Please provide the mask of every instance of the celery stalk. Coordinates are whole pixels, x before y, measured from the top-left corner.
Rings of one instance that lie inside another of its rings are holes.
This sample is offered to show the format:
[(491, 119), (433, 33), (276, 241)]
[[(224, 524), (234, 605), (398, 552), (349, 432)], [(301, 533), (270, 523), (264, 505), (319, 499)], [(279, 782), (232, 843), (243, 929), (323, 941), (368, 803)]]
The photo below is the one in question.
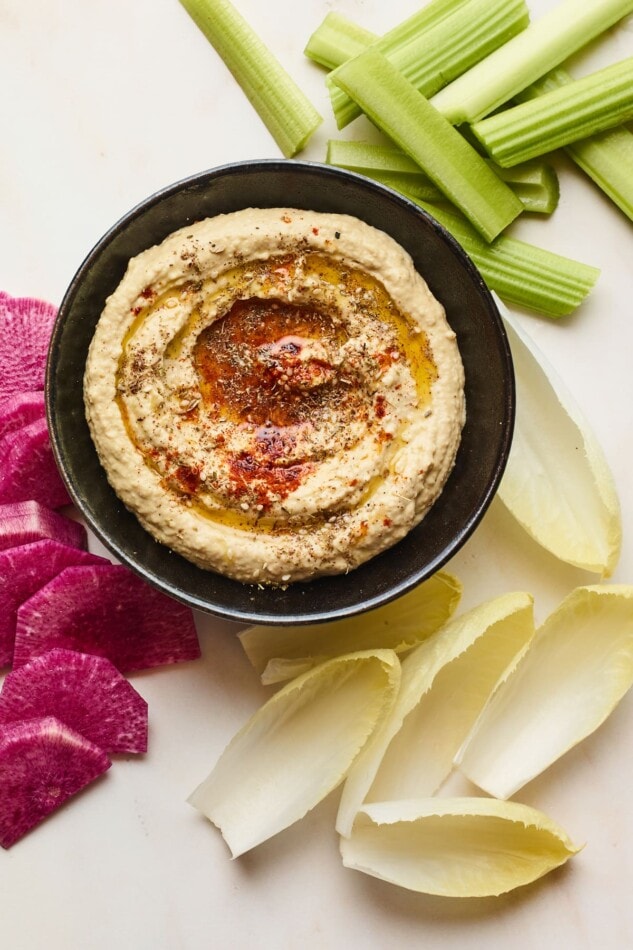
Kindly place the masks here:
[(478, 121), (567, 58), (618, 21), (633, 11), (633, 0), (563, 0), (556, 7), (438, 92), (432, 99), (432, 104), (453, 124)]
[(554, 253), (531, 244), (502, 235), (490, 244), (486, 243), (462, 216), (445, 208), (423, 202), (410, 195), (405, 195), (418, 204), (448, 230), (474, 262), (489, 287), (497, 292), (504, 301), (556, 318), (570, 314), (579, 306), (593, 288), (600, 273), (597, 268)]
[[(527, 26), (529, 16), (524, 0), (449, 0), (436, 0), (374, 43), (371, 47), (382, 53), (421, 92), (428, 97)], [(338, 128), (342, 129), (362, 112), (356, 104), (337, 84), (338, 68), (326, 79)]]
[(633, 56), (576, 80), (475, 123), (470, 127), (473, 133), (496, 162), (507, 167), (552, 151), (558, 148), (620, 124), (633, 118)]
[(391, 63), (377, 50), (369, 49), (339, 68), (337, 81), (376, 125), (417, 162), (443, 194), (463, 211), (466, 216), (487, 240), (491, 240), (522, 212), (522, 204), (507, 185), (497, 177), (484, 160)]
[(567, 147), (566, 152), (570, 157), (604, 192), (633, 222), (633, 134), (625, 128), (619, 128), (609, 132), (594, 136)]
[(363, 28), (339, 13), (330, 11), (310, 37), (304, 51), (306, 56), (327, 69), (332, 70), (342, 63), (356, 55), (378, 39), (377, 35)]
[(262, 42), (250, 26), (228, 0), (179, 0), (224, 61), (286, 157), (291, 157), (301, 150), (323, 119), (267, 47)]
[[(602, 191), (633, 221), (633, 135), (627, 128), (621, 127), (576, 142), (567, 146), (565, 151), (569, 158), (603, 190)], [(572, 78), (561, 68), (550, 73), (536, 84), (523, 91), (518, 98), (523, 101), (572, 82)]]
[[(343, 140), (328, 140), (326, 163), (363, 174), (398, 191), (404, 190), (418, 198), (432, 202), (439, 202), (444, 198), (416, 163), (395, 146)], [(525, 210), (534, 213), (550, 214), (557, 205), (559, 197), (559, 185), (556, 173), (550, 165), (536, 161), (516, 166), (510, 169), (503, 169), (489, 161), (489, 165), (500, 178), (508, 183), (523, 205)]]

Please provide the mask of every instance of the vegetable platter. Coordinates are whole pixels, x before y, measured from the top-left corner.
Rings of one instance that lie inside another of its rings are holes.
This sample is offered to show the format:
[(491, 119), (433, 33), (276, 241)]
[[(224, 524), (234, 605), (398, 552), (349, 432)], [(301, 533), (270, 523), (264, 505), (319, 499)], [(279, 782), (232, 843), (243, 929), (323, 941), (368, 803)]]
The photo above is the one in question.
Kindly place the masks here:
[[(611, 623), (584, 623), (606, 599), (597, 593), (573, 594), (578, 588), (633, 584), (633, 222), (560, 150), (546, 157), (560, 181), (559, 204), (550, 214), (522, 214), (507, 227), (506, 235), (600, 270), (595, 285), (573, 312), (552, 317), (508, 300), (516, 348), (526, 337), (540, 362), (528, 365), (523, 404), (539, 425), (541, 462), (568, 503), (573, 551), (561, 560), (528, 533), (497, 498), (475, 533), (446, 568), (462, 585), (451, 644), (475, 641), (470, 616), (486, 630), (491, 609), (519, 615), (532, 608), (537, 626), (552, 633), (539, 670), (537, 652), (515, 691), (523, 707), (535, 706), (530, 681), (548, 680), (557, 729), (532, 723), (515, 795), (517, 763), (486, 769), (490, 748), (508, 747), (507, 696), (501, 692), (468, 745), (453, 757), (461, 766), (416, 805), (366, 804), (357, 817), (360, 839), (345, 837), (362, 801), (367, 772), (326, 794), (305, 816), (259, 843), (239, 820), (230, 847), (205, 817), (205, 777), (237, 733), (238, 761), (245, 746), (242, 729), (273, 695), (282, 710), (286, 675), (314, 676), (296, 663), (269, 665), (266, 684), (259, 680), (263, 665), (249, 662), (240, 628), (206, 615), (194, 616), (202, 657), (125, 674), (150, 709), (147, 753), (114, 752), (114, 767), (7, 850), (0, 851), (3, 945), (21, 950), (128, 947), (138, 950), (271, 948), (416, 947), (424, 942), (439, 948), (625, 947), (633, 944), (629, 889), (633, 824), (630, 805), (633, 696), (625, 693), (600, 728), (603, 687), (585, 657), (601, 663), (595, 641)], [(102, 234), (134, 204), (163, 186), (209, 167), (246, 159), (281, 157), (279, 147), (212, 46), (177, 0), (38, 1), (27, 8), (16, 0), (4, 0), (0, 12), (2, 157), (0, 164), (0, 291), (15, 297), (35, 297), (58, 305), (77, 267)], [(379, 826), (450, 820), (446, 848), (468, 847), (469, 833), (459, 831), (473, 807), (453, 803), (484, 796), (486, 821), (506, 821), (505, 841), (529, 837), (536, 813), (547, 816), (539, 830), (569, 862), (544, 878), (493, 897), (476, 859), (464, 887), (473, 897), (444, 896), (437, 873), (414, 889), (358, 872)], [(237, 8), (323, 117), (299, 157), (325, 162), (330, 139), (385, 144), (378, 130), (363, 115), (338, 131), (322, 69), (303, 54), (307, 41), (332, 10), (380, 36), (421, 8), (412, 0), (272, 1), (238, 0)], [(583, 421), (575, 451), (594, 457), (580, 433), (591, 432), (619, 500), (620, 553), (610, 558), (608, 579), (585, 555), (575, 557), (577, 527), (596, 537), (590, 502), (579, 488), (573, 464), (541, 399), (544, 384), (559, 379)], [(577, 78), (633, 56), (633, 21), (629, 15), (564, 62)], [(582, 741), (576, 727), (565, 756), (548, 755), (579, 705), (595, 716)], [(535, 461), (523, 445), (518, 473), (503, 496), (510, 508), (526, 500), (521, 475)], [(394, 797), (408, 782), (386, 756), (376, 779)], [(393, 652), (372, 645), (377, 672), (393, 686)], [(280, 798), (294, 780), (293, 762), (275, 759)], [(578, 622), (577, 650), (557, 647), (561, 625)], [(531, 21), (550, 14), (555, 0), (528, 0)], [(507, 795), (519, 803), (512, 819), (497, 803)], [(410, 663), (409, 682), (428, 682), (428, 674)], [(477, 117), (474, 132), (483, 141), (490, 127)], [(465, 660), (455, 683), (471, 682)], [(441, 758), (427, 733), (433, 769)], [(89, 552), (106, 555), (96, 540), (88, 537)], [(332, 688), (319, 698), (326, 717)], [(348, 89), (358, 88), (358, 77), (348, 71)], [(521, 651), (519, 621), (510, 626)], [(246, 793), (229, 802), (235, 812)], [(317, 717), (312, 747), (319, 747)]]

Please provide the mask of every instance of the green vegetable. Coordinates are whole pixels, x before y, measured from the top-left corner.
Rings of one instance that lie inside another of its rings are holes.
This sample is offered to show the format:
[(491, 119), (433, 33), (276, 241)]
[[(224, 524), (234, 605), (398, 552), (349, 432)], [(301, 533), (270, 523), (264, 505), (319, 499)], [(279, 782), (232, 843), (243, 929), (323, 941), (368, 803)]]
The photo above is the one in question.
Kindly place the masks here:
[[(589, 176), (628, 217), (633, 221), (633, 134), (627, 129), (622, 127), (592, 136), (569, 145), (564, 149), (570, 159)], [(572, 82), (572, 78), (562, 69), (557, 69), (521, 93), (518, 98), (523, 101)]]
[(613, 127), (633, 118), (633, 56), (573, 81), (473, 124), (471, 130), (487, 151), (499, 164), (506, 167), (540, 156), (560, 147)]
[[(524, 0), (435, 0), (429, 6), (422, 9), (374, 43), (371, 48), (381, 53), (425, 96), (429, 97), (526, 26), (530, 18)], [(362, 113), (359, 107), (337, 84), (338, 68), (326, 79), (330, 92), (333, 109), (339, 130)]]
[(338, 12), (330, 11), (320, 25), (310, 37), (304, 51), (306, 56), (327, 69), (332, 70), (342, 63), (361, 52), (369, 45), (378, 39), (377, 35), (353, 22)]
[(228, 0), (179, 0), (224, 61), (286, 157), (291, 157), (301, 150), (323, 119), (291, 78), (241, 15)]
[(490, 244), (486, 243), (464, 218), (452, 210), (423, 202), (409, 196), (442, 224), (462, 246), (478, 268), (490, 288), (494, 290), (506, 301), (551, 317), (559, 317), (572, 313), (582, 302), (594, 286), (600, 272), (596, 268), (522, 241), (502, 235)]
[(494, 174), (484, 160), (448, 122), (431, 106), (426, 98), (378, 51), (370, 49), (338, 69), (337, 82), (359, 105), (372, 121), (411, 157), (415, 160), (446, 197), (460, 208), (486, 240), (493, 240), (522, 210), (522, 204), (509, 187)]
[(432, 104), (452, 123), (474, 122), (482, 118), (559, 64), (633, 10), (633, 0), (564, 0), (560, 4), (441, 90), (432, 98)]
[[(405, 191), (411, 196), (434, 204), (445, 199), (416, 163), (395, 146), (374, 144), (356, 141), (328, 140), (326, 163), (361, 173), (398, 191)], [(550, 214), (557, 206), (559, 195), (558, 177), (552, 167), (542, 162), (532, 162), (505, 169), (488, 162), (498, 176), (508, 183), (527, 211)]]

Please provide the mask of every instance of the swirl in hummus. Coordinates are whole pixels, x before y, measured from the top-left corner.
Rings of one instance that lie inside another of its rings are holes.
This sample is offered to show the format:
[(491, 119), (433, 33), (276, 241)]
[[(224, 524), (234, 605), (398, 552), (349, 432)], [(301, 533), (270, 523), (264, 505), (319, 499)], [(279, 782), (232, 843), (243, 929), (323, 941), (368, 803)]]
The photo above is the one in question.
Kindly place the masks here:
[(116, 493), (155, 538), (198, 565), (244, 582), (280, 584), (348, 571), (394, 544), (422, 519), (441, 492), (454, 463), (464, 420), (463, 369), (453, 330), (407, 253), (388, 235), (350, 216), (278, 208), (245, 210), (211, 218), (182, 229), (132, 260), (120, 285), (106, 303), (91, 344), (84, 381), (87, 418), (100, 460)]

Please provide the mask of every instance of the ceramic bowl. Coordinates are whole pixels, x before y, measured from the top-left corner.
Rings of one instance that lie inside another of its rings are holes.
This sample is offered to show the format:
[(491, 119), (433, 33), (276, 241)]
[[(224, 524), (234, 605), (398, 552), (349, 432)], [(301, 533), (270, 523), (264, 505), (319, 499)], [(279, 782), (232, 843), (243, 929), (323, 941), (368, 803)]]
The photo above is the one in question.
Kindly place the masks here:
[[(227, 165), (203, 172), (159, 191), (137, 205), (105, 234), (81, 264), (62, 301), (49, 352), (46, 389), (47, 407), (53, 450), (71, 496), (94, 533), (117, 558), (156, 587), (196, 609), (241, 622), (277, 624), (318, 622), (347, 616), (379, 606), (411, 589), (444, 565), (472, 534), (494, 496), (506, 463), (512, 439), (515, 397), (513, 369), (508, 343), (497, 308), (481, 276), (460, 246), (436, 221), (410, 201), (361, 176), (316, 163), (264, 159)], [(348, 574), (289, 585), (286, 589), (260, 589), (199, 568), (155, 541), (112, 491), (97, 456), (85, 419), (82, 386), (88, 347), (106, 299), (120, 282), (129, 259), (180, 227), (206, 217), (250, 207), (280, 206), (349, 214), (387, 232), (410, 253), (417, 268), (444, 306), (457, 338), (465, 369), (467, 418), (454, 468), (442, 493), (423, 521), (396, 545)]]

